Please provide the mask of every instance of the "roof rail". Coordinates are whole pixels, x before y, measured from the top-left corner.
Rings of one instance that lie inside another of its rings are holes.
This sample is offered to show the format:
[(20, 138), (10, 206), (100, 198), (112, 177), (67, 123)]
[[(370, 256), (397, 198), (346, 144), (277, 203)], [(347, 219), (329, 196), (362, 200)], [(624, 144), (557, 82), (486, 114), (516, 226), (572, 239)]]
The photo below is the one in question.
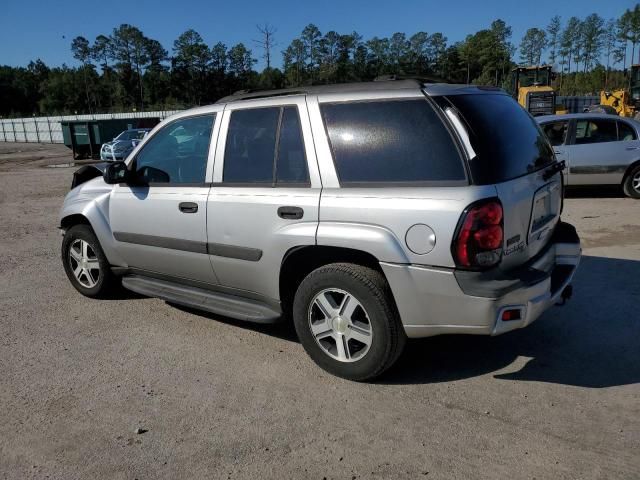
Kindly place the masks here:
[(447, 84), (452, 83), (442, 78), (431, 76), (405, 75), (397, 74), (388, 74), (386, 75), (380, 75), (374, 78), (373, 82), (389, 81), (412, 80), (421, 84), (428, 83), (443, 83)]
[(378, 77), (378, 80), (373, 82), (362, 82), (303, 86), (274, 90), (241, 90), (233, 94), (220, 99), (215, 103), (223, 103), (253, 99), (267, 98), (280, 96), (331, 93), (336, 93), (353, 92), (375, 90), (421, 89), (425, 81), (417, 78), (409, 78), (405, 79), (398, 76), (393, 76), (393, 81), (385, 82), (382, 77)]

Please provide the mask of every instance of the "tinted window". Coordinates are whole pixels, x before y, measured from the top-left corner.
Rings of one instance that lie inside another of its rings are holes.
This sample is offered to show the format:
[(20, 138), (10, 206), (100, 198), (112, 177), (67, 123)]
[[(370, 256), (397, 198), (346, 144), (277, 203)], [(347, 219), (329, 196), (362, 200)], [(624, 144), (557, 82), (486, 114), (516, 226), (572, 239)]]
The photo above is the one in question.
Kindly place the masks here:
[(273, 166), (276, 143), (276, 135), (280, 112), (280, 108), (260, 108), (258, 109), (239, 110), (232, 112), (226, 142), (223, 173), (223, 181), (238, 183), (273, 183)]
[(636, 134), (633, 128), (628, 124), (624, 122), (618, 122), (618, 139), (621, 141), (631, 141), (637, 139)]
[(617, 133), (616, 122), (611, 120), (581, 120), (576, 122), (576, 130), (575, 143), (576, 145), (608, 142), (617, 141)]
[(278, 150), (276, 172), (276, 183), (307, 183), (309, 180), (303, 139), (299, 116), (296, 107), (286, 107), (283, 111)]
[(543, 123), (542, 128), (544, 132), (552, 146), (560, 146), (565, 144), (568, 128), (568, 121), (561, 121), (557, 122), (553, 122), (544, 124)]
[(396, 182), (409, 183), (439, 181), (465, 181), (464, 167), (451, 135), (437, 114), (427, 101), (419, 100), (377, 101), (349, 103), (323, 104), (321, 108), (332, 149), (337, 173), (342, 184), (366, 182)]
[[(233, 183), (300, 184), (308, 184), (309, 179), (299, 116), (297, 107), (290, 106), (233, 111), (231, 115), (224, 160), (223, 181)], [(278, 131), (280, 136), (276, 142)]]
[(215, 114), (180, 119), (170, 123), (155, 134), (136, 157), (136, 169), (140, 178), (150, 183), (203, 183), (205, 178), (209, 147)]
[(533, 118), (512, 98), (504, 94), (463, 94), (436, 99), (444, 109), (454, 107), (467, 128), (470, 142), (476, 155), (469, 163), (474, 183), (479, 184), (487, 184), (503, 182), (530, 173), (555, 161), (551, 146)]

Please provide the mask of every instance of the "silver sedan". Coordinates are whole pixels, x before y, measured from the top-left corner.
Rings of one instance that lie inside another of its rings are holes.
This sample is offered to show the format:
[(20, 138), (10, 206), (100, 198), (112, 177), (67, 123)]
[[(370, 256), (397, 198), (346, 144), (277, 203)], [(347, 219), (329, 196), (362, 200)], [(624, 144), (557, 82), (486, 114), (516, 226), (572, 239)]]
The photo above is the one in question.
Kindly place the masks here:
[(570, 114), (542, 116), (536, 118), (554, 149), (557, 159), (566, 162), (568, 168), (565, 172), (566, 185), (621, 185), (626, 195), (640, 199), (640, 123), (634, 120), (605, 114)]

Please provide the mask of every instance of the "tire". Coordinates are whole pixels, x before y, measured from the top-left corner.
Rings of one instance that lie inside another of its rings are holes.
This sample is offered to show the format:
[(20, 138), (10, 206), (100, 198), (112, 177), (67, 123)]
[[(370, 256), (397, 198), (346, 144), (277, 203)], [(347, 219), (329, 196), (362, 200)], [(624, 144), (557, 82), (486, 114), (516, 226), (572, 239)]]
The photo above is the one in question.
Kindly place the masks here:
[(634, 166), (626, 176), (623, 185), (623, 189), (625, 194), (631, 198), (640, 199), (640, 165)]
[(293, 310), (294, 327), (305, 350), (318, 366), (331, 374), (351, 380), (360, 381), (370, 380), (380, 375), (393, 365), (403, 350), (406, 338), (389, 286), (381, 273), (368, 267), (347, 263), (336, 263), (323, 266), (311, 272), (301, 283), (295, 295)]
[[(110, 270), (110, 265), (102, 249), (98, 240), (90, 226), (83, 224), (72, 226), (66, 231), (62, 242), (61, 255), (64, 268), (68, 278), (74, 287), (83, 295), (92, 298), (104, 298), (109, 296), (118, 284), (117, 279)], [(80, 273), (76, 276), (77, 270), (81, 269)]]

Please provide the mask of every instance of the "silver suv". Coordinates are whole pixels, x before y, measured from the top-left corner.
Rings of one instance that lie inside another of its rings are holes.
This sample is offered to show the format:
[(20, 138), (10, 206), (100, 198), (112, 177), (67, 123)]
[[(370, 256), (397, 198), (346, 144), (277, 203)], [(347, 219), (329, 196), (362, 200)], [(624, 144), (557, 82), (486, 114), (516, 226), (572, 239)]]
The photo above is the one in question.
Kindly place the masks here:
[(74, 287), (87, 297), (103, 297), (118, 284), (139, 293), (241, 320), (265, 323), (291, 318), (303, 346), (315, 362), (330, 373), (354, 380), (368, 380), (387, 370), (399, 356), (407, 338), (453, 333), (496, 335), (528, 325), (556, 302), (568, 298), (582, 249), (574, 227), (560, 221), (563, 201), (562, 164), (556, 161), (550, 145), (530, 115), (500, 89), (423, 83), (410, 79), (260, 92), (243, 92), (220, 100), (217, 104), (181, 112), (158, 125), (124, 161), (77, 171), (61, 212), (63, 266)]

